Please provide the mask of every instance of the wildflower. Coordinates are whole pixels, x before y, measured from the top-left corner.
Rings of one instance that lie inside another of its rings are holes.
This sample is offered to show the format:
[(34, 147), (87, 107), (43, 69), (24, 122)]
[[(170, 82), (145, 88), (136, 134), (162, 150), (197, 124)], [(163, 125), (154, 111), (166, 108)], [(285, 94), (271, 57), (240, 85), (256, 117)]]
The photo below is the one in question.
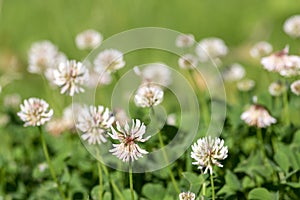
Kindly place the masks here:
[(141, 76), (142, 76), (144, 82), (149, 82), (161, 85), (166, 86), (170, 85), (172, 81), (171, 72), (171, 71), (169, 68), (169, 67), (162, 63), (153, 63), (155, 64), (150, 64), (144, 68), (141, 72)]
[(40, 172), (44, 172), (48, 167), (48, 164), (46, 163), (40, 163), (38, 166), (38, 168)]
[(239, 91), (246, 92), (247, 92), (253, 89), (255, 85), (255, 81), (254, 81), (250, 79), (247, 79), (243, 80), (237, 83), (237, 87)]
[(10, 118), (8, 114), (0, 114), (0, 127), (4, 127), (5, 126), (10, 122)]
[(195, 143), (192, 146), (192, 148), (191, 157), (197, 161), (191, 164), (198, 165), (199, 170), (205, 168), (204, 173), (205, 175), (209, 169), (211, 175), (213, 172), (213, 165), (215, 165), (219, 167), (223, 167), (223, 166), (219, 161), (219, 160), (223, 160), (227, 158), (228, 154), (228, 150), (227, 146), (224, 146), (224, 140), (219, 138), (215, 138), (213, 139), (209, 136), (210, 137), (205, 137), (200, 139)]
[(286, 88), (285, 84), (280, 81), (276, 81), (276, 82), (271, 83), (268, 90), (269, 90), (269, 93), (273, 96), (280, 96), (285, 92), (287, 88)]
[(85, 85), (90, 88), (94, 88), (98, 86), (99, 85), (109, 85), (111, 83), (112, 79), (111, 74), (105, 71), (104, 71), (100, 73), (95, 72), (97, 71), (91, 70), (90, 69), (89, 78), (86, 83)]
[(196, 52), (201, 62), (206, 62), (210, 60), (208, 59), (215, 59), (227, 55), (228, 49), (223, 40), (219, 38), (215, 38), (214, 37), (210, 38), (206, 38), (200, 41), (197, 46), (196, 48)]
[(83, 49), (91, 49), (95, 48), (99, 45), (101, 44), (102, 40), (103, 39), (101, 34), (95, 30), (91, 29), (89, 29), (82, 32), (77, 35), (75, 41), (77, 48), (82, 50)]
[(145, 149), (140, 148), (137, 142), (144, 142), (148, 140), (149, 140), (150, 136), (143, 138), (144, 133), (145, 134), (146, 130), (146, 126), (140, 120), (136, 119), (137, 120), (132, 120), (132, 123), (131, 128), (126, 121), (125, 127), (121, 127), (118, 121), (116, 123), (117, 127), (117, 131), (112, 127), (111, 126), (112, 134), (109, 133), (110, 137), (115, 140), (119, 140), (120, 144), (113, 144), (114, 148), (110, 150), (111, 153), (116, 156), (124, 162), (132, 162), (143, 156), (143, 154), (148, 154), (148, 153)]
[(160, 104), (163, 100), (164, 93), (162, 89), (159, 86), (147, 84), (140, 87), (137, 91), (134, 98), (135, 104), (139, 107), (144, 107), (142, 108), (156, 106)]
[(185, 69), (192, 69), (196, 67), (198, 63), (198, 58), (190, 54), (187, 54), (183, 55), (183, 56), (179, 58), (178, 63), (180, 67), (180, 68)]
[(260, 58), (264, 56), (269, 55), (273, 50), (273, 48), (271, 44), (265, 41), (261, 41), (257, 43), (250, 49), (250, 55), (254, 58)]
[(189, 191), (187, 192), (181, 192), (179, 195), (179, 199), (182, 200), (194, 200), (195, 198), (195, 194)]
[(57, 136), (63, 133), (64, 131), (69, 130), (72, 124), (70, 124), (70, 121), (67, 121), (61, 118), (56, 118), (58, 119), (53, 119), (47, 123), (45, 129), (46, 127), (47, 132), (54, 136)]
[(115, 118), (111, 115), (111, 113), (109, 109), (102, 106), (94, 107), (96, 106), (91, 106), (89, 107), (85, 106), (85, 107), (79, 115), (78, 117), (77, 128), (84, 133), (81, 136), (82, 139), (87, 141), (90, 145), (95, 144), (99, 144), (104, 143), (107, 141), (106, 137), (107, 137), (106, 133), (111, 127), (114, 122)]
[(250, 126), (255, 126), (259, 128), (264, 128), (269, 126), (272, 124), (276, 123), (276, 119), (271, 116), (265, 107), (262, 106), (257, 104), (253, 104), (255, 105), (251, 105), (249, 109), (242, 113), (241, 118), (246, 123)]
[(193, 45), (195, 41), (195, 40), (194, 36), (191, 34), (180, 34), (176, 39), (176, 46), (179, 47), (189, 47), (193, 46)]
[(298, 81), (294, 81), (291, 85), (290, 87), (292, 92), (298, 96), (300, 95), (300, 80), (296, 80)]
[(167, 118), (166, 124), (173, 126), (177, 125), (176, 124), (176, 122), (177, 118), (175, 113), (172, 113), (168, 115)]
[(61, 87), (61, 94), (65, 93), (71, 96), (72, 96), (76, 93), (84, 92), (84, 90), (81, 86), (87, 81), (88, 77), (88, 71), (86, 67), (80, 62), (76, 62), (75, 60), (70, 60), (72, 61), (68, 61), (65, 63), (61, 63), (58, 68), (54, 72), (53, 70), (54, 79), (54, 83), (60, 87)]
[(245, 71), (244, 67), (241, 65), (237, 63), (235, 63), (233, 64), (223, 72), (223, 76), (224, 80), (232, 82), (230, 81), (236, 81), (240, 80), (244, 77), (246, 72)]
[(29, 51), (28, 56), (29, 63), (28, 70), (31, 73), (39, 73), (43, 72), (48, 68), (53, 68), (59, 65), (57, 64), (67, 59), (63, 53), (59, 52), (57, 47), (49, 41), (41, 41), (39, 42), (33, 43)]
[(49, 104), (45, 101), (43, 99), (33, 98), (29, 98), (28, 100), (24, 100), (24, 104), (20, 104), (21, 111), (17, 113), (21, 120), (25, 122), (24, 127), (30, 126), (40, 126), (44, 124), (50, 120), (53, 114), (53, 110), (51, 108), (49, 111)]
[(124, 125), (130, 121), (130, 120), (126, 113), (124, 109), (119, 108), (115, 108), (113, 112), (115, 117), (115, 121), (118, 121), (121, 126), (126, 126)]
[(269, 56), (261, 58), (261, 63), (265, 69), (269, 71), (276, 72), (283, 76), (292, 76), (299, 75), (300, 73), (300, 57), (298, 56), (292, 55), (288, 55), (289, 49), (287, 45), (282, 51), (276, 52)]
[(95, 71), (100, 73), (104, 71), (106, 71), (110, 73), (112, 73), (124, 67), (125, 65), (125, 61), (123, 60), (123, 56), (122, 52), (119, 51), (114, 49), (108, 49), (99, 53), (97, 57), (95, 58), (94, 63)]
[(295, 15), (293, 16), (292, 16), (285, 21), (283, 28), (285, 33), (290, 36), (293, 37), (300, 37), (300, 15)]
[(19, 94), (15, 93), (13, 94), (9, 94), (4, 97), (4, 106), (7, 107), (15, 109), (16, 108), (20, 105), (21, 101), (21, 96)]

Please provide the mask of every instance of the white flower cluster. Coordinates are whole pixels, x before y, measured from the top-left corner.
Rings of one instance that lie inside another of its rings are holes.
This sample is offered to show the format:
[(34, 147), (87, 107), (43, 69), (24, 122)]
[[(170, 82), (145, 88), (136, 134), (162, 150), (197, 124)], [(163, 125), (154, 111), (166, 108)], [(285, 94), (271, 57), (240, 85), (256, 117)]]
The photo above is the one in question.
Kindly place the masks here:
[(292, 37), (300, 37), (300, 15), (295, 15), (293, 16), (292, 16), (286, 20), (284, 24), (283, 29), (285, 33)]
[(187, 191), (189, 192), (181, 192), (179, 195), (179, 199), (182, 200), (195, 200), (196, 196), (193, 192)]
[(97, 31), (92, 29), (88, 29), (80, 33), (76, 36), (75, 42), (78, 49), (93, 49), (100, 45), (103, 39), (102, 35), (98, 32)]
[(214, 60), (224, 56), (227, 55), (228, 51), (228, 49), (225, 43), (222, 39), (213, 37), (211, 38), (206, 38), (200, 41), (197, 46), (196, 48), (196, 52), (201, 62), (206, 62), (212, 59)]

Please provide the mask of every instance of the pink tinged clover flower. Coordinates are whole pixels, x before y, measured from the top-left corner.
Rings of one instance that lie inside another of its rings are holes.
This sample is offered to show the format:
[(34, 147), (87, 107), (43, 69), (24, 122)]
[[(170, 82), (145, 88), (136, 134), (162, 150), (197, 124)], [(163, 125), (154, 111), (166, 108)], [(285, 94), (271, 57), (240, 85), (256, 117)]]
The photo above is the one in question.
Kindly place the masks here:
[(75, 60), (71, 60), (71, 61), (64, 62), (59, 65), (58, 69), (57, 69), (53, 71), (54, 79), (54, 83), (60, 87), (61, 89), (61, 94), (65, 93), (71, 96), (72, 96), (76, 93), (84, 92), (84, 90), (82, 87), (85, 83), (87, 80), (89, 75), (88, 70), (81, 62), (76, 62)]
[(99, 107), (92, 106), (88, 107), (86, 106), (82, 109), (81, 113), (78, 116), (77, 128), (84, 133), (81, 136), (81, 138), (89, 143), (90, 145), (99, 144), (107, 142), (107, 132), (111, 127), (115, 120), (108, 108), (104, 108), (103, 106), (97, 106)]
[(145, 108), (146, 107), (151, 107), (159, 105), (163, 100), (164, 93), (162, 89), (159, 86), (147, 84), (148, 85), (141, 86), (137, 91), (135, 95), (134, 99), (136, 106)]
[(224, 140), (219, 138), (215, 138), (213, 139), (209, 136), (210, 137), (205, 137), (200, 139), (195, 143), (192, 145), (192, 149), (191, 156), (196, 161), (191, 164), (196, 165), (197, 165), (199, 169), (201, 169), (205, 168), (204, 173), (205, 175), (209, 169), (211, 175), (213, 172), (213, 165), (215, 165), (219, 167), (223, 167), (223, 166), (219, 161), (219, 160), (223, 160), (227, 158), (228, 154), (228, 147), (224, 145)]
[(181, 192), (179, 195), (179, 199), (182, 200), (195, 200), (195, 196), (196, 197), (194, 193), (189, 191), (187, 192)]
[(24, 103), (20, 105), (21, 111), (17, 113), (17, 114), (25, 124), (24, 125), (25, 127), (30, 126), (40, 126), (44, 124), (50, 120), (53, 114), (53, 110), (51, 108), (49, 111), (49, 104), (45, 101), (43, 99), (33, 98), (29, 98), (28, 100), (24, 100)]
[(140, 148), (137, 142), (144, 142), (148, 140), (151, 136), (144, 138), (143, 137), (146, 131), (146, 126), (139, 119), (132, 120), (132, 123), (131, 128), (127, 122), (126, 123), (122, 128), (117, 120), (116, 124), (117, 126), (117, 130), (116, 130), (112, 127), (111, 126), (112, 134), (108, 133), (112, 139), (117, 140), (121, 143), (119, 144), (113, 144), (114, 148), (110, 150), (110, 152), (124, 162), (132, 162), (139, 159), (139, 158), (143, 157), (143, 154), (148, 154), (148, 153), (145, 149)]

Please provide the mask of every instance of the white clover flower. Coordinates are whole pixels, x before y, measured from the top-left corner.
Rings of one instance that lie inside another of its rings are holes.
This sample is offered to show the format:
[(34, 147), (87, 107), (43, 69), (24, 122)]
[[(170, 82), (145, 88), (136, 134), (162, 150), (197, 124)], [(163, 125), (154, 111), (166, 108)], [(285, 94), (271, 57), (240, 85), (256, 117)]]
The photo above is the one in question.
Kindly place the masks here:
[(285, 85), (285, 84), (280, 81), (276, 81), (276, 82), (271, 83), (268, 89), (269, 93), (273, 96), (281, 96), (287, 89)]
[(97, 31), (92, 29), (89, 29), (82, 32), (77, 35), (75, 41), (77, 48), (82, 50), (85, 49), (93, 49), (100, 45), (103, 39), (102, 35), (98, 32)]
[(54, 79), (54, 83), (60, 87), (61, 89), (61, 94), (65, 93), (71, 96), (72, 96), (76, 93), (84, 92), (84, 90), (82, 87), (87, 80), (88, 78), (88, 71), (86, 67), (80, 62), (76, 62), (75, 60), (71, 60), (64, 63), (61, 63), (57, 69), (53, 71)]
[(4, 97), (4, 103), (3, 103), (5, 107), (13, 108), (14, 109), (18, 107), (20, 105), (21, 101), (21, 96), (17, 93), (12, 93), (14, 94), (9, 94), (5, 96)]
[(292, 37), (300, 37), (300, 15), (295, 15), (291, 17), (286, 20), (283, 26), (283, 29), (286, 34)]
[(109, 85), (112, 81), (112, 79), (111, 74), (105, 71), (99, 73), (93, 70), (90, 70), (89, 77), (85, 85), (90, 88), (94, 88), (98, 86), (105, 85)]
[(108, 71), (106, 72), (112, 73), (124, 67), (125, 65), (125, 61), (123, 60), (123, 56), (122, 52), (119, 51), (114, 49), (108, 49), (99, 53), (97, 57), (95, 58), (94, 63), (95, 71), (100, 73), (104, 71)]
[(144, 85), (142, 85), (137, 91), (134, 97), (134, 101), (136, 105), (136, 106), (145, 108), (146, 107), (151, 107), (159, 105), (163, 100), (164, 93), (162, 89), (159, 86), (148, 84)]
[(287, 45), (283, 50), (274, 53), (269, 56), (261, 58), (261, 63), (266, 70), (279, 73), (280, 75), (289, 77), (290, 76), (295, 76), (300, 74), (300, 57), (298, 56), (292, 55), (288, 55), (289, 49)]
[(169, 68), (169, 67), (162, 63), (153, 63), (155, 64), (150, 64), (145, 67), (141, 72), (141, 76), (142, 76), (144, 82), (149, 82), (165, 86), (167, 86), (171, 84), (172, 80), (171, 74), (172, 74), (170, 69)]
[(294, 81), (291, 85), (290, 87), (292, 92), (296, 95), (299, 96), (300, 94), (300, 80), (296, 80), (298, 81)]
[(202, 62), (206, 62), (210, 60), (211, 59), (216, 59), (224, 56), (227, 55), (228, 49), (223, 40), (219, 38), (215, 38), (213, 37), (211, 38), (206, 38), (200, 41), (197, 46), (196, 49), (196, 53), (198, 56), (200, 61)]
[(223, 75), (224, 80), (227, 81), (231, 82), (240, 80), (245, 77), (246, 72), (243, 66), (237, 63), (234, 63), (225, 70), (222, 75)]
[(179, 195), (179, 199), (182, 200), (195, 200), (195, 196), (196, 197), (194, 193), (189, 191), (187, 192), (181, 192)]
[(57, 66), (59, 62), (64, 61), (62, 60), (66, 59), (63, 53), (59, 52), (57, 47), (49, 41), (42, 41), (34, 43), (33, 43), (28, 53), (28, 59), (29, 63), (28, 70), (31, 73), (40, 73), (44, 72), (47, 68), (53, 68)]
[(18, 115), (25, 124), (24, 125), (25, 127), (30, 126), (40, 126), (44, 124), (50, 120), (53, 114), (53, 110), (51, 108), (49, 111), (49, 104), (45, 101), (43, 99), (33, 98), (29, 98), (28, 100), (24, 100), (24, 103), (20, 105), (20, 107), (21, 111), (17, 113)]
[(237, 87), (239, 91), (246, 92), (250, 91), (254, 88), (255, 84), (255, 81), (250, 79), (245, 79), (237, 83)]
[(179, 47), (190, 47), (194, 45), (195, 41), (194, 35), (190, 34), (179, 34), (181, 35), (177, 36), (176, 41), (176, 46)]
[(219, 138), (215, 138), (213, 139), (209, 136), (210, 137), (205, 137), (200, 139), (195, 143), (192, 146), (192, 148), (191, 157), (197, 161), (192, 163), (194, 165), (198, 165), (198, 168), (201, 169), (205, 168), (204, 173), (205, 175), (209, 169), (211, 175), (213, 172), (213, 165), (215, 165), (219, 167), (223, 167), (223, 166), (219, 161), (219, 160), (223, 160), (227, 158), (228, 154), (228, 150), (227, 146), (224, 146), (224, 140)]
[(254, 58), (260, 58), (264, 56), (269, 55), (273, 50), (273, 48), (271, 44), (265, 41), (261, 41), (257, 43), (250, 49), (250, 55)]
[(5, 126), (10, 122), (10, 118), (8, 114), (1, 114), (0, 112), (0, 127), (4, 127)]
[(179, 67), (183, 69), (191, 69), (196, 68), (196, 67), (198, 64), (198, 59), (197, 57), (190, 54), (187, 54), (183, 55), (183, 56), (179, 58), (178, 63)]
[(131, 128), (127, 122), (126, 123), (124, 127), (121, 127), (118, 121), (116, 123), (117, 127), (117, 131), (112, 127), (111, 126), (112, 134), (109, 133), (110, 137), (115, 140), (119, 140), (120, 144), (113, 144), (114, 148), (110, 150), (110, 152), (124, 162), (132, 162), (143, 156), (143, 154), (148, 154), (148, 152), (140, 147), (137, 143), (138, 142), (144, 142), (148, 140), (149, 140), (150, 136), (143, 138), (144, 133), (145, 134), (146, 130), (146, 126), (140, 120), (136, 119), (137, 120), (132, 120), (132, 123)]
[(175, 113), (172, 113), (167, 116), (167, 121), (165, 122), (169, 125), (174, 126), (176, 125), (176, 120), (177, 118)]
[(53, 119), (51, 120), (47, 123), (45, 129), (46, 127), (47, 132), (54, 136), (57, 136), (61, 134), (65, 131), (70, 129), (71, 127), (71, 126), (70, 122), (65, 120), (61, 118), (56, 118), (58, 119)]
[(86, 105), (80, 114), (79, 114), (77, 123), (76, 127), (83, 133), (81, 136), (82, 139), (87, 141), (90, 145), (97, 144), (99, 144), (107, 142), (107, 132), (111, 127), (115, 120), (115, 119), (112, 115), (111, 111), (107, 108), (105, 108), (102, 106), (94, 107), (96, 106), (92, 106), (88, 107)]
[(260, 105), (256, 104), (252, 105), (251, 105), (249, 109), (242, 113), (241, 118), (242, 120), (250, 126), (254, 126), (260, 128), (264, 128), (269, 126), (277, 122), (277, 120), (270, 115), (266, 108)]
[(121, 126), (125, 126), (125, 124), (130, 122), (130, 120), (126, 113), (124, 109), (120, 108), (115, 108), (113, 112), (115, 117), (115, 121), (118, 121)]

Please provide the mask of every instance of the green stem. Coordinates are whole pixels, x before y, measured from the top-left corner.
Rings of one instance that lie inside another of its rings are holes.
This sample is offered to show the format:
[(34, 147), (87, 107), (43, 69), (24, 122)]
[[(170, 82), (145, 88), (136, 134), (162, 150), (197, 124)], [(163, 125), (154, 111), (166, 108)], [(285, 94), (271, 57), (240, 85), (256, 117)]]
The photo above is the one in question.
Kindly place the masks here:
[(287, 89), (284, 93), (283, 98), (284, 107), (284, 111), (285, 115), (283, 115), (285, 119), (286, 120), (282, 120), (285, 121), (286, 125), (290, 125), (290, 122), (289, 109), (288, 94), (288, 90)]
[(266, 157), (266, 156), (264, 148), (264, 144), (262, 134), (261, 128), (257, 128), (257, 137), (259, 141), (259, 145), (263, 159), (264, 161)]
[(99, 182), (99, 200), (102, 200), (103, 188), (103, 178), (102, 173), (101, 164), (98, 160), (97, 164), (98, 168)]
[(108, 171), (105, 165), (101, 165), (102, 168), (105, 174), (108, 178), (113, 188), (117, 195), (118, 195), (119, 199), (124, 200), (124, 198), (122, 194), (117, 186), (114, 181), (115, 180), (112, 180)]
[(120, 76), (118, 72), (119, 71), (116, 71), (113, 73), (114, 75), (117, 83), (120, 79)]
[(133, 184), (132, 169), (132, 162), (130, 162), (129, 165), (129, 176), (130, 188), (131, 196), (131, 200), (134, 200), (134, 195)]
[(213, 176), (214, 175), (210, 174), (210, 178), (212, 191), (212, 200), (215, 200), (215, 192), (214, 185)]
[(202, 194), (204, 198), (206, 194), (206, 183), (204, 182), (202, 186)]
[(43, 131), (41, 126), (39, 126), (40, 137), (42, 145), (42, 146), (44, 153), (45, 156), (50, 170), (51, 175), (53, 179), (56, 183), (59, 191), (61, 195), (64, 198), (62, 199), (66, 199), (65, 195), (58, 180), (55, 172), (51, 161), (49, 155), (46, 143), (44, 137)]
[(190, 172), (192, 171), (192, 164), (191, 153), (191, 149), (189, 148), (186, 153), (187, 153), (186, 157), (187, 155), (186, 164), (186, 170)]
[[(161, 132), (158, 132), (158, 134), (160, 145), (162, 149), (164, 159), (167, 165), (168, 164), (169, 164), (169, 162), (166, 152), (165, 152), (163, 140), (161, 134)], [(175, 179), (172, 171), (170, 167), (170, 165), (169, 165), (168, 166), (168, 170), (173, 184), (175, 189), (178, 194), (180, 193), (180, 191)]]

